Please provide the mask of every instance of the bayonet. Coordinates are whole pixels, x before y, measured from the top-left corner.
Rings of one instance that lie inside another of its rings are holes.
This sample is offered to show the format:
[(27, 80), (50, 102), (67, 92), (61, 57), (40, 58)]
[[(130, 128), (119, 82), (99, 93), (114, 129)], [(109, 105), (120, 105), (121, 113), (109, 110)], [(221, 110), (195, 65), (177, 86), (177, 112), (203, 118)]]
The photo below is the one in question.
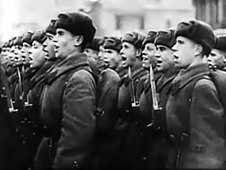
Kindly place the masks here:
[(132, 77), (131, 67), (128, 67), (128, 71), (129, 85), (131, 100), (131, 104), (132, 108), (136, 108), (139, 107), (139, 101), (136, 99), (135, 90)]

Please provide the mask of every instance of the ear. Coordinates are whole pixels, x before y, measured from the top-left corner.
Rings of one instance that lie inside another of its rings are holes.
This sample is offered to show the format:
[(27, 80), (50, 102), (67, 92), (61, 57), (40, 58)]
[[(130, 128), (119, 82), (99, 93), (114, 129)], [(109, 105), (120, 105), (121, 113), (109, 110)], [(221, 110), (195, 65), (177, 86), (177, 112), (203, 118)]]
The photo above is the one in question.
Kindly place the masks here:
[(81, 46), (82, 42), (83, 44), (84, 38), (83, 36), (75, 36), (74, 40), (74, 44), (76, 47)]
[(141, 56), (142, 50), (143, 49), (137, 49), (136, 52), (136, 56), (139, 57)]
[(195, 56), (202, 55), (203, 53), (203, 49), (202, 45), (198, 44), (196, 44), (195, 47)]

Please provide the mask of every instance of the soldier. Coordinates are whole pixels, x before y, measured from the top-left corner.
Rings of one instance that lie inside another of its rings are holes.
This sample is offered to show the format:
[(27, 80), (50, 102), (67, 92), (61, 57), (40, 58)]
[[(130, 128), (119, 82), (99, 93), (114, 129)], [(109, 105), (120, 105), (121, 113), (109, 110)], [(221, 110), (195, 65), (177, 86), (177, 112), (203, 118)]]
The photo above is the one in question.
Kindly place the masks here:
[(106, 68), (110, 68), (116, 71), (117, 72), (119, 72), (122, 67), (121, 66), (121, 60), (120, 51), (122, 47), (122, 45), (121, 40), (116, 37), (108, 37), (107, 39), (106, 37), (104, 44), (103, 43), (104, 51), (104, 60), (105, 66)]
[(104, 36), (99, 42), (99, 51), (98, 55), (97, 66), (101, 72), (103, 69), (105, 69), (104, 60), (104, 49), (103, 45), (105, 41), (106, 38), (108, 38)]
[(97, 61), (98, 59), (99, 47), (99, 43), (100, 39), (98, 38), (94, 38), (93, 41), (87, 44), (84, 50), (84, 53), (89, 57)]
[(95, 118), (94, 114), (96, 101), (95, 94), (95, 81), (86, 55), (82, 53), (87, 43), (91, 42), (94, 37), (96, 31), (91, 18), (87, 15), (80, 12), (75, 12), (73, 13), (62, 13), (58, 15), (58, 20), (56, 24), (56, 36), (54, 36), (53, 40), (55, 47), (56, 57), (61, 60), (51, 71), (46, 78), (46, 83), (40, 100), (41, 104), (41, 118), (44, 128), (45, 137), (49, 137), (51, 142), (46, 146), (41, 145), (39, 146), (49, 150), (48, 154), (42, 156), (46, 156), (49, 162), (39, 162), (39, 164), (44, 163), (38, 166), (44, 169), (92, 169), (91, 156), (93, 151), (95, 123)]
[(0, 69), (0, 95), (1, 93), (0, 102), (1, 109), (0, 118), (0, 163), (0, 169), (10, 170), (14, 168), (14, 169), (16, 168), (12, 166), (14, 162), (13, 163), (12, 158), (14, 143), (15, 132), (10, 119), (9, 114), (13, 114), (11, 113), (9, 113), (10, 103), (10, 94), (9, 87), (6, 75), (5, 76), (5, 71), (1, 64)]
[[(32, 104), (32, 114), (34, 115), (33, 120), (35, 126), (36, 124), (36, 133), (38, 133), (43, 136), (41, 124), (40, 119), (40, 100), (43, 88), (44, 88), (46, 75), (56, 66), (59, 61), (60, 63), (60, 59), (56, 58), (56, 57), (53, 39), (56, 34), (56, 19), (52, 19), (46, 29), (46, 39), (43, 43), (44, 49), (43, 49), (45, 56), (46, 61), (42, 67), (35, 75), (31, 80), (29, 87), (30, 92), (29, 93), (29, 99)], [(43, 150), (38, 150), (36, 155), (38, 155), (39, 156), (35, 158), (34, 163), (35, 166), (34, 169), (42, 169), (42, 167), (37, 167), (41, 164), (43, 164), (43, 161), (49, 161), (44, 159), (47, 153), (48, 154), (49, 154), (47, 149), (40, 148)], [(50, 139), (48, 138), (42, 138), (42, 143), (39, 145), (49, 145)]]
[[(13, 122), (13, 127), (16, 133), (14, 139), (14, 145), (12, 151), (12, 166), (16, 169), (27, 169), (32, 167), (33, 161), (34, 156), (40, 140), (40, 135), (39, 137), (34, 129), (33, 123), (34, 119), (34, 114), (31, 110), (27, 110), (27, 92), (29, 87), (24, 85), (24, 81), (27, 81), (27, 84), (30, 83), (31, 79), (44, 62), (45, 58), (42, 44), (46, 37), (44, 32), (37, 31), (31, 38), (32, 46), (30, 50), (29, 49), (30, 54), (32, 53), (31, 57), (33, 58), (30, 63), (31, 63), (31, 67), (29, 70), (30, 74), (25, 77), (20, 77), (23, 65), (19, 65), (21, 70), (18, 69), (18, 80), (15, 89), (14, 97), (16, 100), (15, 107), (18, 111), (15, 116), (16, 121)], [(12, 113), (10, 116), (12, 117)]]
[(154, 71), (155, 73), (156, 71), (157, 60), (155, 56), (156, 48), (154, 44), (154, 42), (157, 32), (153, 31), (149, 31), (143, 42), (143, 43), (142, 47), (143, 45), (142, 57), (143, 67), (149, 70), (149, 68), (150, 64), (151, 64)]
[(211, 68), (215, 69), (219, 69), (225, 71), (226, 69), (226, 36), (219, 36), (221, 37), (217, 37), (216, 40), (215, 44), (209, 56), (208, 55), (208, 60)]
[(162, 74), (158, 80), (156, 85), (157, 87), (157, 91), (159, 94), (159, 102), (163, 109), (165, 108), (165, 102), (167, 98), (167, 94), (169, 89), (170, 89), (172, 80), (173, 80), (178, 73), (178, 68), (175, 68), (174, 65), (175, 65), (174, 61), (174, 57), (173, 53), (172, 48), (176, 41), (174, 35), (174, 31), (172, 30), (167, 31), (159, 31), (157, 35), (154, 43), (155, 45), (157, 50), (155, 55), (157, 59), (157, 68), (158, 72), (161, 72)]
[(172, 83), (172, 89), (170, 92), (166, 105), (166, 124), (169, 135), (168, 144), (168, 155), (167, 168), (201, 168), (216, 169), (225, 168), (225, 133), (223, 115), (223, 109), (218, 97), (216, 88), (214, 84), (208, 76), (209, 72), (208, 64), (206, 59), (214, 45), (215, 39), (212, 28), (206, 23), (196, 20), (179, 23), (175, 31), (176, 43), (173, 47), (175, 59), (175, 66), (182, 69)]
[(142, 124), (139, 124), (138, 112), (139, 104), (139, 96), (142, 91), (143, 83), (147, 74), (147, 71), (142, 68), (142, 62), (141, 58), (142, 44), (144, 37), (140, 34), (136, 32), (126, 33), (122, 40), (122, 48), (120, 52), (122, 59), (122, 66), (129, 72), (123, 77), (121, 77), (121, 85), (119, 90), (118, 103), (118, 111), (122, 121), (119, 121), (119, 128), (122, 128), (124, 134), (123, 135), (121, 147), (121, 152), (120, 156), (122, 160), (120, 162), (120, 167), (127, 169), (138, 169), (142, 167), (142, 156), (141, 150), (142, 142), (142, 138), (140, 135)]
[[(155, 132), (153, 129), (148, 127), (152, 122), (153, 106), (153, 95), (151, 85), (152, 78), (154, 82), (154, 76), (156, 76), (160, 75), (157, 71), (156, 67), (157, 61), (155, 56), (156, 48), (154, 42), (157, 33), (153, 31), (149, 31), (148, 34), (143, 42), (142, 61), (142, 67), (148, 71), (148, 73), (144, 82), (141, 95), (140, 94), (139, 103), (140, 104), (139, 111), (139, 119), (140, 121), (143, 125), (143, 132), (142, 130), (143, 135), (142, 152), (142, 156), (144, 159), (144, 165), (143, 169), (158, 168), (163, 164), (158, 161), (153, 159), (156, 157), (156, 153), (153, 153), (154, 148), (153, 141), (155, 141), (155, 136), (156, 138)], [(151, 71), (150, 69), (154, 70), (151, 76)]]

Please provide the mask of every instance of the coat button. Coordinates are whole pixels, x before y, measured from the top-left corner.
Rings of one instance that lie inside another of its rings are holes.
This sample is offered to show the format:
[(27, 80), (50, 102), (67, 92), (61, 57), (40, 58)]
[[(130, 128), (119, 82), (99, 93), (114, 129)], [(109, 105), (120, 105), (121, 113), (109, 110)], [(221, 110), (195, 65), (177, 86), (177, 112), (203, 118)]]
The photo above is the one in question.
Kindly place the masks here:
[(78, 166), (78, 162), (76, 161), (74, 161), (73, 164), (74, 167), (77, 167)]

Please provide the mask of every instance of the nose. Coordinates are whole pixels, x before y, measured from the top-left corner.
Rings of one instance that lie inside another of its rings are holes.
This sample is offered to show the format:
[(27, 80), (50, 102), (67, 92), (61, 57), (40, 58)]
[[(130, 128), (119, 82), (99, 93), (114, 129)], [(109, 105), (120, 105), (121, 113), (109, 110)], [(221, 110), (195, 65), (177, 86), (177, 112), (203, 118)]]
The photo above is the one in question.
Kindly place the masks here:
[(125, 54), (124, 53), (124, 48), (122, 47), (119, 53), (121, 55)]
[(144, 50), (146, 49), (142, 50), (142, 55), (146, 55), (146, 50)]
[(43, 45), (43, 49), (45, 49), (47, 46), (47, 41), (48, 40), (44, 41)]
[(176, 44), (174, 44), (173, 48), (172, 46), (172, 51), (175, 52), (177, 52), (177, 42)]
[(160, 58), (160, 54), (159, 50), (156, 50), (155, 55), (154, 55), (157, 59)]

